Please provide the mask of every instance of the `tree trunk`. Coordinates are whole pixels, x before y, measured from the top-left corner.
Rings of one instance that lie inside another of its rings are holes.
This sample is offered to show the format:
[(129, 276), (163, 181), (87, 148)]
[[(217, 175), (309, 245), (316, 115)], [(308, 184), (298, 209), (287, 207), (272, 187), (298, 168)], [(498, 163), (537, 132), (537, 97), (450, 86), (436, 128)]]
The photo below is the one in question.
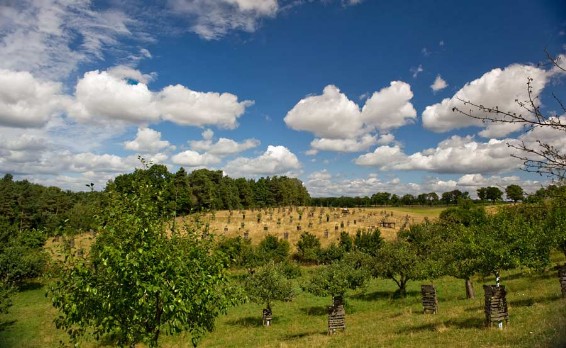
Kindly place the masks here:
[(475, 298), (474, 287), (473, 289), (473, 284), (470, 278), (466, 278), (465, 280), (466, 294), (466, 298), (469, 299), (473, 299)]

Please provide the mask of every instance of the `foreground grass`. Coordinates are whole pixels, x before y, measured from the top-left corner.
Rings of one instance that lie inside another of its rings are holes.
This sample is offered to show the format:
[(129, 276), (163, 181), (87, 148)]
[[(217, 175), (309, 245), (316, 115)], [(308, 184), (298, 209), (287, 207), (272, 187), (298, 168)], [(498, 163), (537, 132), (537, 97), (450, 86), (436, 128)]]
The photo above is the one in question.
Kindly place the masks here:
[[(273, 326), (266, 328), (261, 325), (261, 306), (249, 303), (231, 309), (229, 314), (218, 319), (216, 330), (203, 337), (201, 347), (443, 347), (566, 347), (566, 300), (561, 297), (556, 271), (552, 270), (539, 274), (515, 270), (502, 273), (502, 283), (507, 286), (510, 317), (510, 324), (502, 330), (484, 328), (483, 297), (482, 284), (494, 284), (494, 278), (475, 279), (476, 299), (468, 300), (464, 298), (465, 291), (463, 281), (447, 277), (434, 281), (439, 297), (439, 313), (435, 315), (423, 314), (420, 302), (420, 282), (409, 282), (408, 295), (405, 299), (394, 298), (395, 284), (388, 280), (374, 279), (365, 290), (350, 294), (347, 306), (346, 331), (330, 336), (326, 333), (326, 308), (330, 303), (330, 298), (315, 297), (299, 290), (300, 279), (297, 285), (298, 295), (292, 303), (275, 303)], [(41, 286), (32, 286), (14, 296), (14, 305), (8, 314), (0, 318), (0, 347), (58, 347), (61, 341), (68, 346), (68, 342), (64, 332), (56, 329), (52, 322), (57, 313), (45, 296), (46, 288)], [(190, 338), (184, 335), (172, 337), (164, 337), (161, 343), (165, 347), (191, 347)], [(100, 347), (104, 345), (87, 340), (82, 347)]]
[[(476, 300), (464, 299), (464, 282), (451, 278), (443, 278), (434, 282), (439, 294), (440, 311), (437, 315), (423, 314), (420, 299), (420, 281), (409, 284), (409, 296), (404, 299), (392, 298), (395, 287), (391, 281), (375, 280), (364, 293), (353, 294), (348, 300), (346, 332), (328, 336), (326, 332), (326, 306), (330, 304), (330, 298), (318, 298), (301, 292), (294, 302), (275, 306), (273, 327), (265, 328), (261, 326), (261, 306), (248, 304), (235, 309), (227, 316), (220, 319), (216, 331), (205, 338), (201, 345), (207, 347), (245, 346), (264, 347), (272, 346), (287, 347), (501, 347), (566, 347), (566, 301), (561, 298), (558, 281), (554, 271), (541, 274), (526, 274), (516, 271), (503, 274), (507, 288), (511, 324), (502, 330), (484, 328), (483, 296), (482, 283), (491, 284), (495, 281), (489, 278), (476, 283)], [(169, 347), (177, 346), (172, 340)]]

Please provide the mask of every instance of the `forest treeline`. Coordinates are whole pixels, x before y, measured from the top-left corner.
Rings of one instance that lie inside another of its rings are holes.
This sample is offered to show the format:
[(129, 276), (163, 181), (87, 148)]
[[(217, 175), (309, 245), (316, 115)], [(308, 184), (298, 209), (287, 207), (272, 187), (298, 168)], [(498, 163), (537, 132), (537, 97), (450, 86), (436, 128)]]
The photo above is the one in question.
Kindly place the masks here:
[(241, 178), (234, 179), (225, 175), (219, 170), (198, 169), (188, 174), (183, 167), (175, 173), (170, 173), (165, 165), (152, 165), (145, 169), (137, 169), (131, 173), (119, 175), (113, 181), (109, 181), (104, 190), (98, 192), (92, 184), (85, 184), (86, 192), (76, 192), (35, 184), (25, 180), (15, 181), (12, 175), (6, 174), (0, 181), (0, 230), (5, 232), (38, 229), (46, 230), (50, 234), (72, 234), (96, 228), (95, 216), (107, 203), (107, 193), (113, 190), (120, 193), (132, 194), (139, 189), (136, 183), (143, 179), (151, 183), (159, 194), (160, 209), (169, 216), (182, 215), (201, 211), (243, 209), (279, 206), (304, 206), (310, 204), (310, 195), (299, 179), (284, 176), (262, 177), (256, 180)]
[[(133, 172), (117, 176), (113, 181), (109, 181), (103, 190), (98, 190), (91, 184), (85, 184), (85, 192), (76, 192), (32, 183), (26, 180), (16, 181), (11, 174), (6, 174), (0, 181), (0, 230), (5, 232), (38, 229), (49, 231), (49, 235), (76, 233), (96, 228), (95, 214), (104, 206), (106, 193), (111, 190), (123, 193), (132, 193), (139, 189), (135, 183), (142, 179), (147, 179), (160, 193), (159, 201), (163, 210), (170, 216), (179, 216), (201, 211), (245, 209), (284, 206), (360, 207), (377, 206), (424, 205), (456, 205), (461, 199), (469, 199), (469, 193), (456, 190), (445, 192), (440, 195), (434, 192), (416, 195), (406, 194), (401, 196), (387, 192), (378, 192), (370, 196), (360, 197), (335, 197), (311, 198), (308, 191), (299, 179), (284, 176), (262, 177), (258, 179), (234, 178), (225, 175), (219, 170), (198, 169), (189, 173), (182, 167), (174, 173), (169, 172), (166, 166), (154, 164), (143, 169), (137, 169)], [(554, 184), (541, 189), (531, 195), (525, 195), (519, 185), (510, 185), (504, 190), (508, 200), (534, 202), (553, 195), (557, 188)], [(477, 190), (479, 202), (496, 202), (503, 200), (503, 191), (496, 187), (483, 187)]]

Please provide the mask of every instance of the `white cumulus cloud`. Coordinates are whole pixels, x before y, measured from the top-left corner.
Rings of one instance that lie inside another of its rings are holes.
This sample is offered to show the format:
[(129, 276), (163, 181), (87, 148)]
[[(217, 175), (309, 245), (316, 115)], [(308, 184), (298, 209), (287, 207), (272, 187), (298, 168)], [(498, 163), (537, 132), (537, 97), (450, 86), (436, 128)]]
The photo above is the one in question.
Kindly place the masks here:
[(392, 81), (389, 87), (384, 88), (379, 91), (374, 93), (366, 102), (362, 109), (361, 116), (363, 121), (367, 126), (377, 128), (375, 129), (386, 131), (391, 129), (398, 128), (412, 122), (416, 119), (417, 115), (416, 111), (410, 101), (413, 97), (410, 85), (401, 81)]
[(446, 81), (439, 75), (437, 75), (432, 85), (430, 86), (433, 91), (436, 92), (441, 90), (447, 87), (448, 85)]
[(479, 120), (465, 116), (453, 111), (454, 106), (466, 112), (471, 109), (478, 117), (487, 115), (471, 108), (459, 100), (469, 101), (488, 107), (498, 106), (500, 110), (519, 113), (525, 112), (515, 100), (523, 101), (527, 100), (527, 84), (528, 78), (533, 78), (532, 85), (533, 95), (537, 95), (541, 92), (548, 80), (546, 71), (532, 66), (515, 64), (503, 69), (494, 69), (475, 80), (467, 84), (462, 88), (451, 98), (447, 98), (436, 104), (427, 107), (422, 115), (423, 124), (426, 128), (436, 132), (443, 132), (459, 128), (471, 126), (486, 127), (479, 134), (484, 137), (502, 137), (520, 129), (522, 125), (509, 123), (503, 124), (483, 123)]
[(133, 69), (122, 69), (118, 71), (91, 71), (84, 74), (83, 78), (78, 81), (75, 90), (75, 101), (69, 108), (69, 115), (80, 121), (100, 123), (111, 121), (136, 124), (144, 124), (166, 120), (177, 124), (194, 126), (213, 125), (231, 129), (237, 127), (237, 120), (253, 102), (249, 101), (239, 102), (237, 96), (229, 93), (203, 92), (194, 91), (180, 85), (166, 86), (162, 91), (156, 92), (151, 91), (146, 84), (140, 81), (130, 81), (135, 78), (145, 80), (147, 76)]
[(58, 83), (38, 80), (30, 72), (17, 72), (9, 70), (0, 69), (0, 126), (19, 127), (43, 127), (48, 121), (61, 114), (65, 107), (67, 98), (62, 93), (62, 86)]
[(292, 171), (297, 170), (301, 168), (301, 164), (295, 154), (293, 154), (290, 150), (283, 146), (277, 146), (269, 145), (266, 151), (261, 155), (255, 158), (250, 158), (240, 157), (228, 162), (224, 169), (227, 174), (233, 177), (265, 175), (283, 175), (292, 174)]
[(161, 133), (157, 131), (150, 128), (138, 128), (137, 134), (135, 139), (124, 143), (124, 148), (130, 150), (135, 151), (141, 153), (156, 153), (163, 149), (170, 148), (175, 148), (169, 142), (165, 140), (161, 140)]
[(221, 159), (219, 157), (209, 154), (201, 154), (195, 151), (187, 150), (172, 156), (173, 163), (184, 166), (191, 167), (204, 167), (206, 166), (220, 163)]

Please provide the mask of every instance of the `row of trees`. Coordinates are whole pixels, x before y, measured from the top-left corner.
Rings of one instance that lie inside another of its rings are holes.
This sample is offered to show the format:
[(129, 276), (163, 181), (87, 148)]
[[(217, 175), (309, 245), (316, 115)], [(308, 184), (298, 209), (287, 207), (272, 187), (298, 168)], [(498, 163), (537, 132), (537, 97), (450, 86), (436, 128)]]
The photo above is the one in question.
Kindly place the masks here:
[[(424, 193), (418, 195), (406, 194), (401, 196), (387, 192), (377, 192), (370, 197), (366, 196), (362, 197), (334, 197), (312, 198), (310, 203), (314, 206), (347, 207), (374, 206), (389, 206), (412, 205), (456, 205), (461, 200), (470, 198), (469, 192), (457, 190), (445, 192), (439, 196), (436, 192)], [(503, 191), (497, 187), (489, 186), (491, 187), (483, 187), (477, 190), (478, 197), (480, 201), (489, 201), (494, 202), (503, 200)], [(506, 198), (515, 202), (525, 200), (525, 194), (522, 187), (514, 184), (505, 187)]]
[(128, 193), (134, 192), (137, 188), (135, 182), (143, 177), (150, 181), (161, 192), (163, 200), (166, 204), (165, 208), (178, 214), (187, 214), (193, 211), (212, 210), (224, 210), (243, 209), (293, 205), (300, 206), (308, 205), (310, 201), (310, 195), (299, 179), (282, 176), (259, 178), (258, 180), (241, 178), (234, 179), (224, 175), (222, 171), (218, 170), (198, 169), (188, 174), (182, 167), (175, 173), (170, 173), (164, 165), (153, 165), (146, 169), (138, 169), (132, 173), (120, 175), (108, 186), (119, 192)]
[[(328, 296), (344, 298), (348, 290), (361, 287), (372, 277), (391, 279), (398, 285), (397, 295), (405, 296), (408, 281), (417, 280), (430, 280), (447, 275), (464, 280), (467, 298), (474, 298), (474, 289), (471, 279), (475, 274), (498, 275), (501, 271), (521, 267), (540, 270), (550, 265), (550, 254), (553, 249), (560, 249), (566, 257), (566, 190), (561, 190), (563, 195), (538, 204), (520, 205), (503, 208), (495, 214), (487, 214), (483, 208), (475, 206), (469, 201), (444, 211), (438, 221), (413, 225), (399, 233), (395, 241), (386, 242), (382, 239), (378, 230), (367, 232), (358, 231), (354, 238), (343, 232), (338, 243), (323, 249), (315, 236), (305, 232), (297, 244), (295, 259), (302, 262), (323, 264), (301, 285), (304, 290), (319, 296)], [(265, 283), (252, 281), (256, 278), (252, 273), (248, 278), (255, 289), (249, 288), (257, 302), (267, 304), (269, 309), (274, 301), (288, 301), (293, 297), (289, 292), (289, 281), (282, 263), (277, 268), (277, 262), (287, 262), (280, 254), (280, 258), (271, 258), (272, 264), (258, 268), (262, 278), (271, 280)], [(258, 246), (258, 252), (264, 252), (264, 241), (268, 239), (274, 239), (271, 244), (285, 243), (270, 235)]]

